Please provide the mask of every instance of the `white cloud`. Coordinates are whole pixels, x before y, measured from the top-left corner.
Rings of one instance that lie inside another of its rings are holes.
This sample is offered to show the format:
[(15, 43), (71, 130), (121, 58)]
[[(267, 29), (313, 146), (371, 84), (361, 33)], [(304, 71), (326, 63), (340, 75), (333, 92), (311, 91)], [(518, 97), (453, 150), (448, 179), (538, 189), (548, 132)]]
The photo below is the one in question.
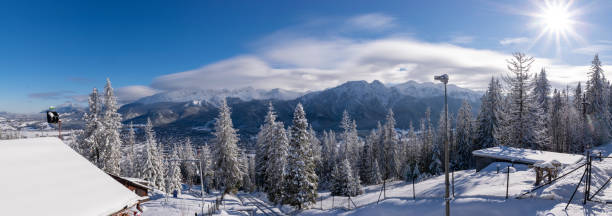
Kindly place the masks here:
[[(491, 76), (498, 76), (507, 73), (506, 60), (511, 58), (511, 54), (492, 50), (471, 48), (447, 43), (433, 43), (421, 41), (410, 37), (383, 37), (372, 39), (356, 39), (346, 36), (335, 35), (317, 36), (284, 30), (282, 34), (272, 34), (255, 43), (254, 52), (237, 56), (209, 64), (197, 69), (156, 77), (151, 86), (160, 90), (171, 90), (185, 88), (220, 89), (221, 88), (232, 89), (250, 86), (263, 89), (280, 88), (299, 91), (320, 90), (353, 80), (364, 80), (368, 81), (379, 80), (385, 83), (398, 83), (413, 80), (421, 82), (432, 82), (433, 75), (446, 73), (450, 75), (450, 82), (459, 86), (476, 90), (484, 90)], [(557, 89), (586, 78), (586, 66), (561, 65), (548, 58), (537, 58), (531, 72), (537, 72), (543, 67), (547, 68), (549, 78)], [(351, 18), (347, 22), (351, 25), (359, 25), (363, 27), (379, 29), (392, 24), (393, 18), (380, 14), (367, 14)], [(499, 42), (503, 45), (519, 44), (529, 42), (529, 38), (507, 38)], [(466, 37), (456, 42), (468, 42), (474, 38)]]
[(356, 28), (362, 28), (368, 30), (383, 30), (394, 26), (394, 18), (390, 16), (384, 14), (376, 13), (368, 13), (370, 14), (365, 14), (353, 17), (347, 20), (350, 25)]
[(504, 46), (513, 45), (515, 45), (527, 43), (531, 40), (530, 39), (525, 37), (518, 37), (516, 38), (506, 38), (502, 39), (499, 43)]
[(132, 102), (141, 98), (144, 97), (152, 95), (156, 93), (158, 93), (158, 91), (148, 86), (135, 85), (133, 86), (129, 86), (121, 87), (115, 90), (116, 95), (119, 102), (120, 103), (127, 103)]
[[(477, 90), (484, 89), (490, 77), (507, 73), (506, 60), (510, 58), (510, 54), (489, 50), (468, 48), (444, 43), (430, 43), (408, 38), (385, 38), (370, 40), (353, 40), (346, 38), (297, 38), (285, 39), (263, 44), (258, 53), (235, 57), (207, 65), (198, 69), (162, 76), (155, 79), (152, 86), (159, 89), (168, 90), (184, 88), (203, 88), (207, 89), (226, 88), (230, 89), (250, 86), (263, 89), (280, 88), (292, 90), (317, 90), (337, 85), (350, 80), (379, 80), (386, 83), (397, 83), (412, 80), (423, 82), (431, 81), (434, 74), (449, 73), (453, 84)], [(585, 72), (581, 66), (554, 65), (552, 60), (538, 57), (531, 71), (536, 72), (542, 67), (548, 68), (551, 80), (562, 84), (574, 82), (585, 78)]]

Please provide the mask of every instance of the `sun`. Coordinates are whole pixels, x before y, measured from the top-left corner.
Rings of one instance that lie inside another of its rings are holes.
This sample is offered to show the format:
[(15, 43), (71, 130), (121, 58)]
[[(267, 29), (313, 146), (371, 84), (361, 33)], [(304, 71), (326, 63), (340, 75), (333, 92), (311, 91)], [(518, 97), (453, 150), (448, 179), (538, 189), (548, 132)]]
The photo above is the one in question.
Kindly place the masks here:
[(557, 54), (561, 55), (561, 44), (563, 40), (568, 42), (572, 39), (579, 41), (583, 39), (575, 32), (575, 27), (579, 22), (575, 20), (580, 10), (572, 8), (573, 0), (546, 0), (538, 2), (537, 6), (539, 10), (530, 14), (535, 20), (535, 26), (540, 32), (533, 42), (534, 44), (545, 36), (549, 42), (555, 42)]
[(565, 34), (569, 31), (572, 31), (573, 24), (574, 22), (572, 18), (573, 13), (569, 9), (571, 1), (567, 2), (555, 1), (545, 1), (545, 4), (540, 13), (539, 17), (540, 21), (544, 28), (544, 31), (555, 34)]
[(552, 5), (552, 6), (544, 10), (541, 18), (548, 31), (557, 32), (563, 32), (567, 30), (572, 27), (572, 23), (570, 15), (566, 7), (564, 7), (561, 5)]

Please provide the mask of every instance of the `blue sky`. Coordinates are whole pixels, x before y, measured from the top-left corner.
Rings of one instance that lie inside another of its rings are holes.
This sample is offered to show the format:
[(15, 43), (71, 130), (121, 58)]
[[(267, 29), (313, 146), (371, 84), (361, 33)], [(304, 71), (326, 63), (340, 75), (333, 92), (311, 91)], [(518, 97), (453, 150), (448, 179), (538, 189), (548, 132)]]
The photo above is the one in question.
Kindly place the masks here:
[(477, 0), (455, 1), (354, 1), (0, 1), (0, 70), (3, 75), (0, 84), (0, 110), (21, 113), (39, 111), (49, 106), (71, 102), (80, 104), (93, 87), (101, 88), (107, 77), (111, 79), (121, 102), (127, 102), (158, 92), (186, 88), (240, 88), (248, 86), (259, 88), (281, 88), (301, 91), (323, 89), (350, 80), (362, 79), (370, 81), (378, 79), (386, 83), (402, 82), (407, 80), (428, 81), (435, 73), (450, 73), (452, 83), (477, 90), (485, 88), (488, 78), (505, 73), (505, 61), (513, 51), (521, 51), (537, 57), (532, 72), (544, 67), (549, 71), (550, 78), (557, 87), (583, 80), (588, 65), (596, 52), (606, 65), (612, 61), (611, 1), (574, 1), (568, 10), (576, 13), (570, 19), (577, 21), (571, 27), (579, 37), (569, 37), (558, 45), (546, 35), (541, 39), (535, 40), (544, 27), (538, 24), (542, 19), (533, 15), (542, 13), (543, 1), (501, 1)]

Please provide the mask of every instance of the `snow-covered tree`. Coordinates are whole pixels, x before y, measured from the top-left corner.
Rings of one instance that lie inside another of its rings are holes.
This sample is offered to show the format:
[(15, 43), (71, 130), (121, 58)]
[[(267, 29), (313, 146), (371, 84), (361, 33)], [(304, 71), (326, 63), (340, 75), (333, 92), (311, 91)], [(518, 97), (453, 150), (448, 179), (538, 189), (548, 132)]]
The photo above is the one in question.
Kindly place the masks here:
[(286, 173), (285, 173), (287, 161), (289, 141), (284, 126), (282, 122), (277, 122), (272, 125), (271, 132), (271, 137), (269, 145), (268, 158), (266, 169), (265, 181), (267, 186), (265, 189), (268, 195), (269, 200), (274, 203), (281, 203), (283, 200), (284, 192), (283, 188)]
[(389, 109), (384, 127), (382, 135), (383, 153), (384, 157), (383, 162), (383, 173), (384, 179), (392, 178), (397, 176), (400, 167), (399, 156), (397, 148), (399, 141), (397, 133), (395, 129), (395, 121), (393, 111)]
[[(449, 126), (445, 131), (445, 115), (444, 110), (441, 110), (440, 117), (438, 123), (437, 136), (434, 137), (435, 141), (436, 142), (432, 142), (430, 158), (431, 158), (427, 168), (429, 172), (434, 175), (440, 174), (443, 170), (443, 162), (442, 164), (443, 156), (443, 150), (445, 139), (444, 133), (448, 134), (448, 130)], [(449, 123), (450, 125), (450, 120)]]
[(346, 157), (339, 163), (335, 165), (333, 172), (333, 181), (331, 190), (331, 194), (335, 196), (354, 196), (358, 195), (362, 193), (361, 187), (358, 178), (352, 175), (353, 172), (350, 163)]
[(535, 75), (534, 80), (535, 85), (533, 90), (535, 95), (536, 104), (542, 108), (544, 113), (548, 113), (550, 101), (549, 96), (551, 92), (551, 86), (547, 78), (546, 71), (543, 67), (540, 73)]
[(101, 110), (102, 106), (98, 92), (97, 88), (93, 88), (92, 92), (89, 96), (89, 111), (84, 114), (83, 118), (85, 122), (85, 126), (84, 131), (79, 141), (80, 145), (80, 151), (83, 156), (87, 158), (94, 164), (99, 167), (100, 167), (102, 159), (104, 152), (101, 145), (104, 130), (102, 121), (101, 116)]
[(219, 114), (215, 122), (214, 142), (213, 155), (216, 157), (214, 161), (215, 179), (218, 185), (222, 188), (223, 194), (236, 192), (239, 187), (240, 189), (243, 173), (240, 168), (239, 153), (239, 149), (237, 145), (238, 137), (236, 130), (233, 128), (233, 124), (230, 115), (231, 115), (230, 110), (224, 98), (219, 109)]
[(359, 171), (359, 175), (361, 182), (365, 185), (372, 184), (374, 183), (373, 174), (372, 176), (373, 163), (377, 160), (373, 156), (372, 149), (372, 145), (374, 145), (376, 137), (376, 134), (374, 130), (371, 130), (370, 135), (367, 136), (360, 155)]
[(318, 177), (316, 175), (314, 168), (314, 162), (312, 158), (308, 157), (310, 144), (308, 128), (308, 124), (305, 113), (301, 104), (298, 104), (295, 109), (293, 120), (293, 124), (291, 127), (291, 137), (288, 150), (287, 165), (286, 169), (287, 173), (285, 179), (285, 192), (284, 203), (296, 206), (301, 209), (316, 201)]
[(336, 163), (337, 157), (337, 147), (336, 136), (334, 132), (330, 130), (331, 131), (323, 131), (323, 142), (321, 152), (321, 168), (318, 174), (320, 182), (319, 185), (322, 188), (329, 188), (332, 178), (331, 174)]
[(165, 175), (164, 168), (163, 159), (158, 148), (156, 137), (151, 120), (147, 118), (147, 123), (144, 128), (145, 136), (145, 146), (143, 150), (142, 157), (140, 163), (139, 177), (150, 182), (150, 185), (157, 188), (161, 190), (165, 190)]
[(472, 112), (470, 104), (466, 101), (464, 101), (458, 112), (457, 117), (455, 142), (457, 151), (455, 155), (455, 167), (459, 169), (465, 169), (469, 168), (472, 164), (472, 158), (471, 154), (474, 149), (473, 146), (473, 123)]
[(592, 134), (592, 142), (595, 146), (601, 144), (608, 140), (610, 136), (610, 130), (612, 129), (611, 116), (608, 107), (609, 92), (608, 83), (603, 73), (601, 62), (596, 54), (592, 62), (591, 69), (588, 74), (588, 79), (585, 90), (586, 92), (585, 98), (587, 103), (586, 112), (590, 120), (591, 128), (590, 134)]
[(379, 184), (383, 181), (382, 178), (381, 170), (380, 169), (377, 160), (373, 160), (372, 168), (370, 176), (371, 176), (371, 184)]
[(481, 104), (477, 119), (474, 144), (476, 149), (483, 149), (499, 145), (499, 141), (496, 136), (496, 131), (500, 128), (499, 121), (502, 97), (501, 92), (501, 86), (498, 80), (492, 77), (487, 90), (481, 100)]
[(268, 106), (268, 111), (264, 119), (264, 124), (260, 126), (260, 130), (257, 135), (256, 146), (256, 178), (255, 180), (258, 187), (267, 188), (268, 186), (265, 181), (267, 173), (266, 171), (269, 164), (268, 161), (268, 157), (270, 150), (269, 146), (273, 141), (275, 134), (273, 134), (274, 130), (274, 125), (276, 122), (276, 114), (273, 107), (270, 102)]
[(122, 161), (122, 166), (121, 170), (123, 176), (132, 177), (136, 177), (137, 175), (136, 173), (138, 168), (137, 165), (137, 161), (139, 157), (136, 152), (135, 147), (135, 142), (136, 144), (135, 137), (135, 133), (132, 122), (130, 122), (127, 136), (125, 142), (124, 141), (125, 147), (125, 156), (123, 160)]
[(504, 79), (508, 87), (510, 102), (507, 110), (504, 110), (507, 114), (506, 124), (504, 124), (505, 129), (508, 133), (508, 139), (506, 144), (508, 144), (523, 148), (539, 149), (542, 147), (545, 137), (542, 118), (543, 114), (537, 105), (537, 101), (532, 92), (534, 86), (531, 80), (531, 76), (529, 72), (531, 65), (534, 61), (532, 57), (529, 57), (522, 53), (514, 53), (512, 59), (508, 61), (508, 68), (510, 72)]
[(202, 175), (202, 179), (203, 181), (202, 183), (207, 192), (210, 188), (210, 179), (213, 178), (214, 174), (214, 169), (213, 162), (214, 158), (211, 153), (210, 148), (208, 145), (201, 145), (199, 153), (198, 158), (200, 161), (200, 166), (201, 170), (198, 170), (198, 174)]
[(108, 78), (104, 90), (104, 98), (103, 127), (104, 129), (101, 147), (104, 154), (102, 166), (101, 168), (108, 173), (118, 175), (120, 174), (121, 147), (120, 130), (122, 126), (121, 119), (121, 114), (117, 113), (118, 107), (117, 102), (109, 79)]
[(197, 170), (197, 165), (192, 161), (196, 159), (194, 148), (189, 137), (187, 137), (184, 142), (183, 146), (176, 146), (179, 157), (181, 161), (180, 165), (182, 177), (189, 186), (193, 185)]
[(182, 177), (180, 168), (180, 164), (181, 162), (179, 157), (178, 156), (178, 152), (176, 147), (174, 147), (170, 156), (166, 162), (167, 167), (166, 170), (166, 192), (168, 193), (172, 193), (177, 190), (177, 195), (181, 193), (182, 186), (181, 185)]

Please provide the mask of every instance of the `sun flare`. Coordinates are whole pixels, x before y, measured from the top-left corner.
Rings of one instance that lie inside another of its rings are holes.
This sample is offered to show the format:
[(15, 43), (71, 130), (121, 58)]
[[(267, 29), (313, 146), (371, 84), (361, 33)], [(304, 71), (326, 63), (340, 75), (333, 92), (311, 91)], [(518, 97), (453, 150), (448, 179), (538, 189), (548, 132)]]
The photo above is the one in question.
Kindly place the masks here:
[(573, 0), (546, 0), (537, 5), (540, 10), (531, 14), (531, 16), (535, 18), (535, 26), (540, 32), (536, 39), (532, 42), (535, 43), (545, 36), (547, 41), (552, 42), (556, 45), (557, 54), (561, 54), (561, 45), (562, 41), (570, 42), (570, 39), (581, 41), (581, 37), (576, 33), (575, 28), (578, 23), (575, 18), (580, 11), (576, 9), (572, 9)]

